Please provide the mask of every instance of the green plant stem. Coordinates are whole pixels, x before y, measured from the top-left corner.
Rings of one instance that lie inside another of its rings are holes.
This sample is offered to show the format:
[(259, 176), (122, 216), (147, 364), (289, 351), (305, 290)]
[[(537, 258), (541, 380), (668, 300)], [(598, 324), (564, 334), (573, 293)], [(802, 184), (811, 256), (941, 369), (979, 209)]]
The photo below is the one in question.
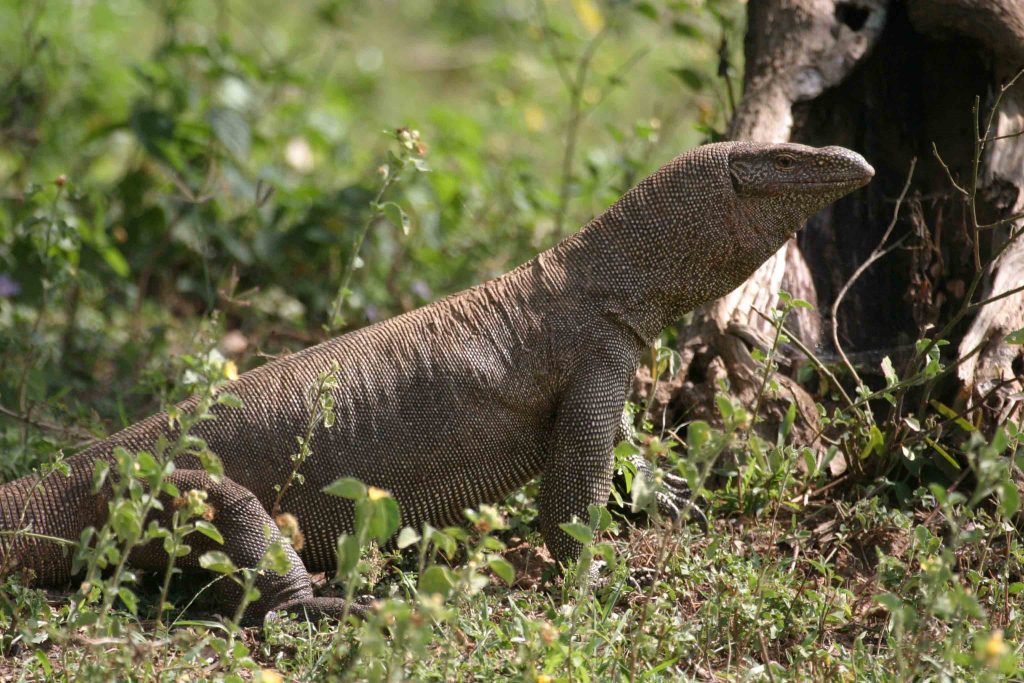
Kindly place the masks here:
[[(28, 376), (31, 370), (36, 367), (34, 354), (30, 353), (20, 378), (17, 391), (20, 413), (25, 416), (22, 431), (22, 448), (26, 448), (31, 415), (31, 407), (27, 405), (27, 386)], [(44, 239), (43, 260), (45, 269), (50, 259), (49, 254), (52, 241), (52, 234), (58, 220), (57, 215), (58, 204), (64, 190), (64, 185), (58, 185), (50, 207), (50, 216), (48, 221)], [(42, 280), (42, 293), (40, 303), (32, 327), (28, 336), (30, 343), (37, 333), (45, 312), (49, 307), (49, 302), (52, 286), (45, 276)]]
[(350, 255), (342, 274), (338, 290), (333, 302), (331, 313), (327, 326), (332, 331), (336, 331), (340, 326), (339, 322), (342, 307), (359, 257), (359, 253), (372, 225), (382, 217), (383, 213), (380, 207), (380, 203), (387, 191), (394, 182), (401, 170), (392, 168), (388, 164), (388, 171), (377, 193), (371, 203), (371, 214), (363, 224), (352, 241)]
[(169, 532), (172, 534), (172, 541), (170, 550), (167, 554), (169, 559), (166, 570), (163, 577), (157, 609), (157, 627), (161, 627), (163, 622), (164, 606), (166, 603), (172, 577), (174, 573), (174, 563), (173, 558), (177, 557), (177, 551), (185, 534), (179, 534), (179, 524), (180, 511), (177, 510), (173, 513)]
[(293, 459), (293, 466), (288, 478), (278, 491), (271, 508), (271, 516), (276, 517), (281, 511), (281, 503), (287, 491), (298, 476), (299, 470), (312, 452), (310, 444), (317, 426), (323, 416), (320, 404), (323, 395), (328, 391), (331, 380), (337, 370), (333, 370), (329, 373), (321, 374), (312, 388), (308, 405), (309, 415), (304, 436), (300, 448), (300, 452)]

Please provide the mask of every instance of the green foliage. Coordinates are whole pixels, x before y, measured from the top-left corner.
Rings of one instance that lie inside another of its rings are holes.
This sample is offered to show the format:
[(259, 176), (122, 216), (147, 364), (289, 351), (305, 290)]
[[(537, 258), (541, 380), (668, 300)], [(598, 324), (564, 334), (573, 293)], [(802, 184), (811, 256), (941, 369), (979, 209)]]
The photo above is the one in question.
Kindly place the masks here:
[[(223, 542), (200, 491), (176, 491), (168, 480), (174, 457), (189, 452), (217, 477), (220, 463), (189, 428), (239, 404), (221, 385), (264, 358), (417, 306), (508, 270), (592, 216), (647, 172), (688, 146), (718, 137), (733, 103), (744, 3), (734, 1), (406, 3), (173, 0), (50, 3), (0, 2), (0, 481), (38, 469), (44, 479), (66, 474), (63, 453), (193, 394), (193, 411), (170, 410), (179, 432), (150, 452), (121, 451), (94, 470), (95, 486), (110, 488), (109, 522), (71, 545), (85, 578), (72, 598), (54, 602), (10, 576), (0, 584), (0, 675), (44, 680), (311, 679), (370, 680), (673, 680), (713, 675), (726, 680), (996, 679), (1020, 676), (1022, 551), (1015, 525), (1019, 521), (1020, 428), (1010, 422), (988, 437), (931, 391), (952, 368), (942, 333), (920, 342), (911, 368), (882, 363), (884, 386), (851, 385), (842, 368), (814, 365), (828, 447), (822, 453), (792, 442), (801, 415), (791, 405), (776, 433), (763, 434), (762, 407), (782, 390), (773, 379), (789, 313), (807, 304), (783, 295), (770, 349), (754, 353), (764, 372), (754, 407), (720, 394), (713, 415), (655, 431), (648, 405), (630, 406), (641, 431), (615, 449), (633, 510), (651, 513), (653, 528), (636, 528), (598, 508), (562, 528), (585, 546), (580, 561), (557, 578), (539, 550), (534, 484), (497, 506), (468, 512), (463, 528), (403, 527), (399, 505), (389, 493), (354, 480), (335, 481), (324, 490), (353, 502), (357, 525), (337, 542), (336, 589), (350, 601), (369, 593), (367, 619), (316, 625), (281, 620), (258, 632), (238, 627), (260, 571), (287, 571), (285, 548), (275, 543), (256, 567), (237, 567), (223, 551), (207, 552), (199, 561), (221, 581), (237, 581), (246, 600), (222, 621), (186, 613), (195, 592), (178, 588), (174, 563), (149, 586), (125, 562), (132, 548), (150, 540), (180, 558), (196, 535)], [(292, 475), (280, 484), (278, 503), (302, 478), (317, 426), (334, 421), (331, 390), (343, 369), (333, 367), (308, 388), (311, 419), (297, 439)], [(667, 472), (685, 478), (710, 527), (658, 519), (654, 496)], [(657, 382), (673, 374), (681, 360), (666, 340), (643, 360)], [(830, 463), (843, 456), (862, 479), (846, 490), (831, 487)], [(148, 523), (162, 492), (178, 500), (166, 526)], [(657, 465), (654, 482), (634, 479), (636, 454)]]

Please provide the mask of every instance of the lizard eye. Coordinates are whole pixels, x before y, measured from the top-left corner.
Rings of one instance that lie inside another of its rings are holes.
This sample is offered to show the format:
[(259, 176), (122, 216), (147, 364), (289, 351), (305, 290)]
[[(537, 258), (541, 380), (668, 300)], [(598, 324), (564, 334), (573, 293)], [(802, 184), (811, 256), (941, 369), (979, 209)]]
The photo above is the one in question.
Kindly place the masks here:
[(787, 154), (779, 154), (774, 159), (774, 164), (778, 170), (788, 171), (793, 169), (796, 165), (796, 158)]

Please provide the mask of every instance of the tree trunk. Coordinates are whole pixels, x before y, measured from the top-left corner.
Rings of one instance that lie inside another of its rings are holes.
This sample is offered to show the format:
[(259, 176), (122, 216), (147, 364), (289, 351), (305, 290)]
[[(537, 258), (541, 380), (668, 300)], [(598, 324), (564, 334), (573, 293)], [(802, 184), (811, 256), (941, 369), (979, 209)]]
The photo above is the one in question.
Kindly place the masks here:
[[(694, 417), (710, 417), (719, 380), (728, 377), (731, 390), (750, 405), (760, 388), (762, 370), (749, 354), (749, 343), (773, 332), (763, 316), (776, 306), (780, 288), (817, 305), (820, 315), (794, 315), (788, 323), (803, 343), (827, 359), (838, 351), (832, 341), (831, 303), (852, 274), (877, 247), (888, 226), (913, 158), (919, 163), (889, 245), (904, 237), (903, 245), (873, 264), (848, 292), (834, 322), (839, 343), (848, 354), (875, 358), (870, 374), (884, 354), (894, 356), (951, 319), (963, 302), (975, 273), (973, 241), (965, 203), (932, 151), (932, 142), (961, 186), (970, 182), (975, 145), (972, 115), (976, 95), (986, 115), (1001, 88), (1024, 64), (1024, 0), (750, 0), (748, 14), (744, 92), (730, 131), (732, 138), (842, 145), (862, 152), (878, 171), (872, 185), (825, 210), (738, 289), (698, 313), (682, 339), (683, 372), (664, 386), (653, 403), (656, 417), (669, 424)], [(1020, 407), (1021, 346), (1004, 344), (1006, 334), (1024, 326), (1024, 294), (1018, 293), (973, 310), (951, 332), (961, 357), (979, 349), (958, 368), (959, 386), (947, 388), (942, 400), (976, 403), (986, 399), (988, 421), (1008, 419)], [(984, 224), (1024, 211), (1024, 136), (990, 141), (982, 157), (978, 183), (978, 218)], [(973, 300), (980, 301), (1024, 284), (1024, 238), (995, 257), (1009, 237), (1011, 224), (979, 233), (986, 278)], [(1008, 136), (1024, 127), (1024, 80), (1003, 95), (990, 136)], [(796, 383), (783, 376), (781, 406), (795, 397), (803, 415), (811, 399)], [(805, 434), (815, 433), (813, 404)]]

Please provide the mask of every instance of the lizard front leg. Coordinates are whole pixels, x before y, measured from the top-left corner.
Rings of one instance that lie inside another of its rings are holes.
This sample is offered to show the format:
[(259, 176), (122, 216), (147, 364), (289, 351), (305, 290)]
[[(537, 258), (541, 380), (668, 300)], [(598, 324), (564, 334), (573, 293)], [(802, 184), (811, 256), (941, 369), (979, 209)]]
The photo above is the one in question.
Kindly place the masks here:
[(625, 396), (622, 368), (610, 362), (577, 372), (563, 394), (557, 410), (551, 449), (542, 475), (539, 498), (540, 530), (555, 561), (563, 564), (578, 559), (582, 545), (563, 531), (558, 525), (576, 520), (586, 522), (589, 518), (589, 506), (606, 505), (611, 488), (614, 441)]

